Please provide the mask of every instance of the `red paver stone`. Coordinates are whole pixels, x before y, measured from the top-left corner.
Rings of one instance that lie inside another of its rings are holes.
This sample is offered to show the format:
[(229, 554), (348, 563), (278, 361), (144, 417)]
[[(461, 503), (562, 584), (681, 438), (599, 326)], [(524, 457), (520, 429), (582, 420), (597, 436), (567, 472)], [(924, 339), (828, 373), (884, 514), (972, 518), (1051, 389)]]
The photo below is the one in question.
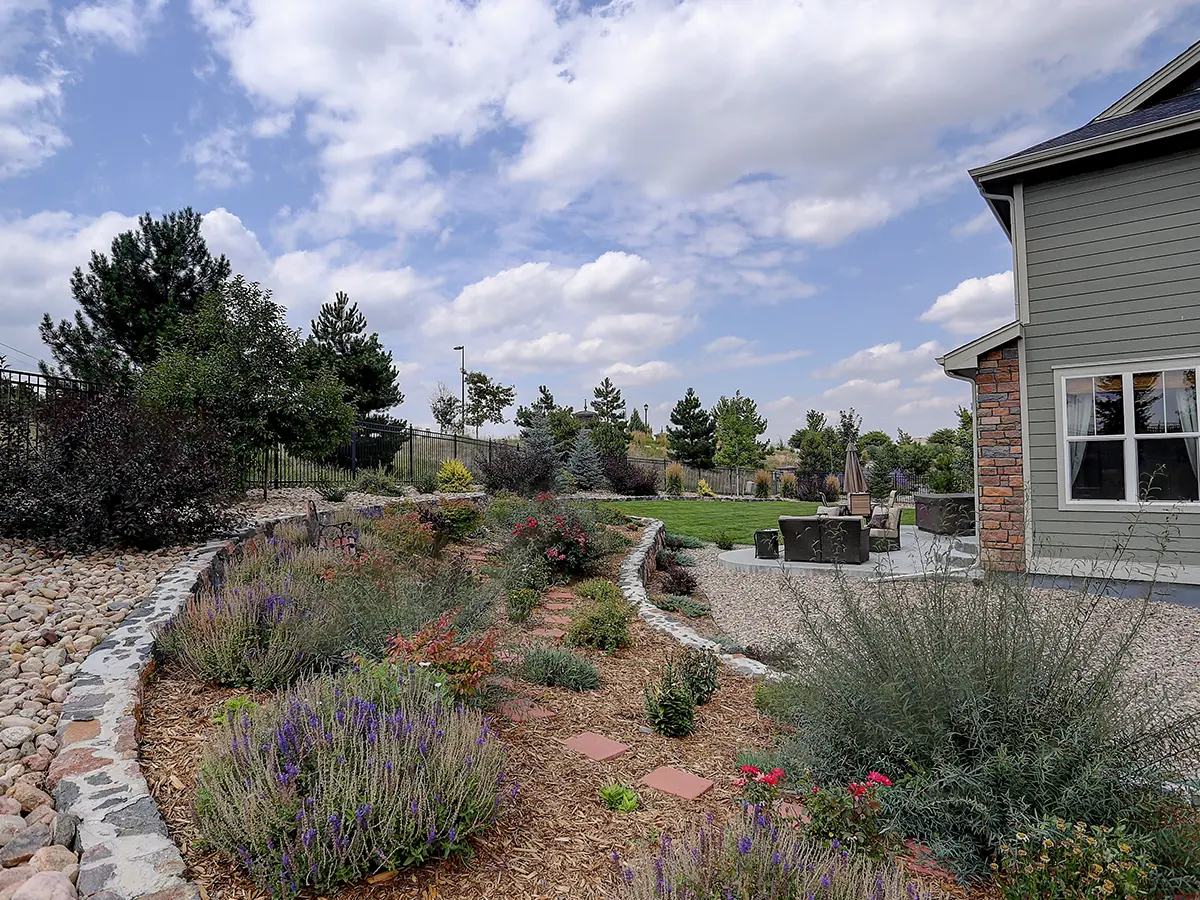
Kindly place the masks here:
[(578, 598), (573, 593), (567, 590), (561, 589), (552, 589), (545, 595), (547, 599), (554, 600), (567, 600), (572, 601)]
[(566, 746), (596, 761), (604, 761), (617, 757), (629, 750), (629, 745), (615, 741), (594, 732), (585, 732), (563, 741)]
[(498, 676), (494, 676), (489, 679), (490, 684), (506, 690), (513, 690), (515, 687), (515, 682), (510, 676), (499, 675)]
[(544, 621), (551, 625), (560, 626), (571, 625), (571, 617), (560, 615), (544, 615)]
[(525, 699), (517, 698), (502, 703), (497, 706), (498, 711), (507, 718), (515, 722), (522, 722), (532, 719), (539, 719), (553, 717), (554, 712)]
[(554, 628), (545, 628), (542, 627), (533, 629), (531, 633), (535, 636), (549, 640), (554, 641), (560, 640), (566, 633), (562, 630)]
[(795, 803), (785, 801), (777, 804), (776, 809), (777, 814), (782, 818), (787, 819), (798, 820), (806, 824), (811, 824), (811, 818), (802, 805)]
[(686, 799), (695, 799), (704, 794), (714, 786), (713, 781), (667, 766), (662, 766), (643, 777), (640, 783), (651, 788)]
[(551, 602), (544, 605), (545, 609), (550, 611), (559, 612), (574, 609), (574, 603), (556, 602)]

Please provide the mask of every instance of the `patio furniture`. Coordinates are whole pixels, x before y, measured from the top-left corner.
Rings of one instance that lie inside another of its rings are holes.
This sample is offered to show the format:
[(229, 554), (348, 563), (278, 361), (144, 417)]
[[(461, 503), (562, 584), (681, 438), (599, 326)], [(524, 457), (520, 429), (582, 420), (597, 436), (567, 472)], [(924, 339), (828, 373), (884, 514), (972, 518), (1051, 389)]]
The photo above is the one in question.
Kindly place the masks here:
[(818, 506), (814, 515), (821, 516), (839, 516), (845, 514), (847, 510), (843, 507), (839, 506)]
[(869, 524), (870, 552), (880, 553), (898, 551), (901, 547), (900, 539), (901, 535), (900, 527), (901, 509), (895, 502), (894, 491), (888, 506), (875, 506)]
[(919, 530), (938, 535), (971, 535), (975, 533), (975, 495), (971, 493), (930, 493), (915, 495), (916, 523)]
[(780, 517), (779, 525), (784, 540), (784, 561), (861, 564), (869, 560), (869, 535), (861, 518), (854, 516), (813, 516), (809, 517)]
[(754, 536), (755, 558), (762, 559), (779, 559), (779, 529), (761, 529), (755, 531)]
[(871, 514), (870, 494), (865, 492), (852, 492), (848, 494), (849, 515), (869, 518)]
[(821, 557), (821, 523), (824, 519), (818, 516), (800, 517), (783, 516), (778, 519), (783, 540), (785, 561), (808, 562), (818, 562), (823, 561)]

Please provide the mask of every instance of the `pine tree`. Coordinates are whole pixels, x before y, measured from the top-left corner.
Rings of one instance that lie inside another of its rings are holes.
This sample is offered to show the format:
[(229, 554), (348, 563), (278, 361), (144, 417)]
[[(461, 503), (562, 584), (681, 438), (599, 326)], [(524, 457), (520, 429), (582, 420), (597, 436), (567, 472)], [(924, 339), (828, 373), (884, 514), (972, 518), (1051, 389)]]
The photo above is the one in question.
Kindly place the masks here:
[(630, 434), (629, 425), (626, 414), (626, 405), (619, 389), (607, 377), (594, 390), (594, 399), (591, 406), (596, 418), (590, 429), (592, 442), (604, 460), (626, 456)]
[(766, 431), (767, 425), (766, 419), (758, 415), (756, 403), (750, 398), (742, 396), (739, 391), (731, 398), (722, 396), (712, 410), (716, 421), (716, 432), (717, 450), (713, 460), (721, 465), (751, 468), (761, 466), (769, 449), (769, 443), (758, 442), (757, 438)]
[(548, 416), (539, 411), (532, 418), (529, 425), (521, 430), (521, 451), (528, 460), (531, 481), (535, 488), (548, 488), (561, 465), (562, 455), (557, 445), (554, 433), (549, 424)]
[(404, 398), (397, 384), (397, 369), (392, 365), (392, 353), (384, 349), (377, 333), (367, 333), (366, 318), (344, 292), (337, 292), (334, 301), (323, 304), (317, 319), (311, 320), (311, 335), (305, 347), (307, 363), (314, 368), (327, 365), (346, 386), (346, 401), (354, 405), (361, 417), (401, 404)]
[(600, 453), (594, 444), (588, 431), (584, 430), (577, 435), (570, 457), (567, 462), (566, 470), (572, 478), (576, 487), (582, 490), (596, 490), (604, 488), (607, 484), (604, 472), (603, 463)]
[(538, 398), (528, 406), (518, 406), (513, 422), (522, 430), (530, 427), (536, 415), (540, 413), (548, 417), (556, 407), (554, 396), (546, 385), (540, 385), (538, 389)]
[[(86, 276), (77, 266), (70, 280), (71, 293), (79, 307), (73, 321), (63, 320), (55, 326), (49, 314), (44, 315), (39, 331), (57, 363), (58, 373), (92, 381), (130, 382), (136, 374), (154, 364), (162, 354), (174, 345), (174, 335), (199, 308), (204, 296), (220, 289), (230, 278), (231, 266), (224, 256), (213, 258), (200, 231), (202, 217), (189, 207), (154, 220), (148, 213), (138, 218), (138, 228), (118, 234), (111, 243), (110, 256), (92, 251)], [(41, 369), (48, 374), (55, 374), (42, 362)]]
[(649, 433), (650, 430), (648, 426), (643, 420), (636, 407), (633, 411), (629, 421), (629, 428), (631, 432), (636, 432)]
[(694, 389), (689, 386), (684, 397), (675, 404), (669, 419), (673, 426), (666, 429), (672, 457), (685, 464), (702, 469), (712, 469), (716, 447), (716, 425), (713, 415), (702, 407), (701, 401)]

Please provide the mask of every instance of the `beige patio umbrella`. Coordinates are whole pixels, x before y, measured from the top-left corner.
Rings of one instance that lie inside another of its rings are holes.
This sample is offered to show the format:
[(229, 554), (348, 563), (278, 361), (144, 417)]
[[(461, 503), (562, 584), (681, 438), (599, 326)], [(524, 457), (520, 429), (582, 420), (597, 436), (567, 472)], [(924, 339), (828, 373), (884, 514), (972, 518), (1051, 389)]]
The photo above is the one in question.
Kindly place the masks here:
[(850, 443), (847, 448), (845, 462), (843, 488), (846, 493), (860, 493), (868, 491), (866, 480), (859, 458), (857, 447), (854, 443)]

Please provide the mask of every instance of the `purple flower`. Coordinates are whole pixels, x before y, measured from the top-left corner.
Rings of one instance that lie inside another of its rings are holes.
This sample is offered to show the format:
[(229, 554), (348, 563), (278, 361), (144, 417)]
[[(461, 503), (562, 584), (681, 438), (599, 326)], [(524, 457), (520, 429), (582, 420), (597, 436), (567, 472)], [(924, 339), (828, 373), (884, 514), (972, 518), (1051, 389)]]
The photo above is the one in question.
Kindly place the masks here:
[(741, 855), (745, 855), (750, 852), (752, 845), (752, 839), (749, 835), (741, 837), (738, 843), (738, 850)]

